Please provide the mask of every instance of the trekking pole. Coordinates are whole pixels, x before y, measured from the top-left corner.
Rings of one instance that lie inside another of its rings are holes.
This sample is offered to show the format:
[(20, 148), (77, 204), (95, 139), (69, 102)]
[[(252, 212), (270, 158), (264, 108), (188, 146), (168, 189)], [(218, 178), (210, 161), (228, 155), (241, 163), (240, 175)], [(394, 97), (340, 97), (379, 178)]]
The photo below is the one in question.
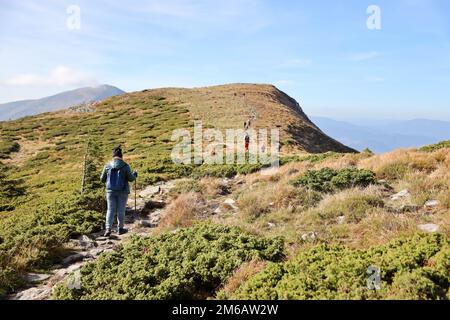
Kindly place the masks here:
[(137, 179), (136, 177), (134, 184), (134, 212), (136, 218), (137, 215)]

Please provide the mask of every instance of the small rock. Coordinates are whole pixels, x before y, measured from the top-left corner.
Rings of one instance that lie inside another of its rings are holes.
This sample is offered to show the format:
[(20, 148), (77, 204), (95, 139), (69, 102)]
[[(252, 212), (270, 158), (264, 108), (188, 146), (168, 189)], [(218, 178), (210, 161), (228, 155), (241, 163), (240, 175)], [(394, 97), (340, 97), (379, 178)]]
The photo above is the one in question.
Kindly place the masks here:
[(235, 200), (234, 200), (230, 198), (227, 199), (223, 202), (226, 204), (232, 205), (235, 204)]
[(139, 193), (139, 196), (143, 198), (147, 198), (159, 193), (160, 193), (161, 189), (162, 188), (158, 185), (154, 186), (149, 186), (147, 187)]
[(51, 288), (49, 287), (45, 287), (41, 288), (31, 288), (23, 291), (19, 293), (14, 297), (13, 296), (13, 300), (42, 300), (48, 297), (51, 293)]
[(104, 250), (103, 248), (95, 248), (97, 249), (93, 249), (89, 252), (91, 256), (95, 257), (101, 254)]
[(103, 241), (98, 241), (98, 245), (100, 246), (104, 246), (112, 244), (114, 244), (114, 242), (112, 240), (108, 239)]
[(268, 222), (268, 227), (271, 228), (275, 227), (276, 225), (274, 223)]
[(222, 213), (222, 211), (220, 207), (217, 207), (213, 212), (214, 214), (218, 214)]
[(82, 260), (86, 257), (86, 254), (81, 253), (78, 253), (71, 255), (67, 257), (62, 260), (62, 264), (66, 266)]
[(26, 282), (41, 282), (45, 280), (46, 280), (52, 276), (51, 274), (43, 274), (33, 273), (29, 273), (24, 277)]
[(150, 221), (146, 220), (140, 220), (139, 223), (140, 226), (150, 228), (156, 227), (155, 224)]
[(317, 238), (317, 233), (313, 231), (314, 232), (309, 232), (302, 235), (301, 238), (304, 241), (315, 241)]
[(82, 267), (82, 263), (77, 263), (79, 264), (75, 264), (70, 266), (65, 270), (66, 272), (66, 274), (72, 273), (78, 270)]
[(270, 202), (269, 205), (270, 206), (274, 206), (274, 202)]
[(78, 240), (78, 245), (83, 249), (91, 249), (96, 247), (96, 245), (95, 241), (91, 239), (87, 236), (86, 235), (82, 235)]
[(238, 210), (238, 208), (235, 204), (235, 200), (234, 200), (230, 198), (229, 198), (225, 200), (224, 203), (226, 205), (230, 206), (232, 209), (237, 210)]
[(436, 207), (440, 205), (440, 201), (436, 200), (430, 200), (425, 203), (425, 207), (430, 208)]
[(343, 216), (338, 216), (336, 219), (338, 224), (343, 224), (345, 220), (345, 216), (341, 215)]
[(405, 190), (402, 190), (396, 194), (395, 194), (391, 196), (391, 200), (397, 200), (403, 198), (409, 197), (410, 195), (409, 191), (407, 189), (403, 189)]
[(430, 223), (428, 224), (422, 224), (418, 225), (418, 228), (422, 231), (430, 233), (434, 233), (438, 231), (439, 230), (439, 226), (435, 224)]
[(109, 239), (107, 237), (99, 236), (101, 237), (97, 237), (96, 240), (99, 241), (104, 241)]

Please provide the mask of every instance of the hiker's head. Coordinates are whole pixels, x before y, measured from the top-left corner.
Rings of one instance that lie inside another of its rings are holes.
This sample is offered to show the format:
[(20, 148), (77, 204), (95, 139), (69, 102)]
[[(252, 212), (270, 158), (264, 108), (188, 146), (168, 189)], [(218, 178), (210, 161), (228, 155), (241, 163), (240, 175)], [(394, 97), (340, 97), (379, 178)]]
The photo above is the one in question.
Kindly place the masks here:
[(120, 146), (115, 148), (114, 147), (113, 154), (113, 158), (118, 158), (122, 159), (123, 157), (122, 150)]

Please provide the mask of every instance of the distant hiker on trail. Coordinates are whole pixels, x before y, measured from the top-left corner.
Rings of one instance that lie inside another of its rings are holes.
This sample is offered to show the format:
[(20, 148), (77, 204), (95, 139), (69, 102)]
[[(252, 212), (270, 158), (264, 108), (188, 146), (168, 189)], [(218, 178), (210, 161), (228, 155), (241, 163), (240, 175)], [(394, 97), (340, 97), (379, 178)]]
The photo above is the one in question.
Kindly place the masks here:
[(249, 147), (250, 137), (248, 133), (246, 131), (245, 135), (245, 139), (244, 137), (245, 143), (245, 152), (247, 153), (249, 149)]
[(132, 172), (130, 166), (125, 162), (123, 160), (122, 150), (120, 146), (113, 150), (113, 159), (110, 163), (106, 164), (101, 175), (101, 181), (106, 184), (107, 201), (106, 230), (104, 236), (109, 237), (110, 236), (115, 214), (117, 213), (118, 227), (118, 234), (120, 235), (125, 233), (128, 231), (124, 227), (124, 221), (126, 205), (130, 191), (129, 182), (135, 181), (137, 177), (137, 171)]

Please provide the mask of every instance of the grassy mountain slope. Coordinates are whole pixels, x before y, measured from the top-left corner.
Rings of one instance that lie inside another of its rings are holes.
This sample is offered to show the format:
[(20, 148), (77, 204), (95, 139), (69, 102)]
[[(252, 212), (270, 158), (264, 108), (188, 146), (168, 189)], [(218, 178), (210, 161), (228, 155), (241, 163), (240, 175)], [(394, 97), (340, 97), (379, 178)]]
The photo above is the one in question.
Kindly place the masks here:
[(324, 134), (317, 126), (312, 123), (295, 100), (272, 85), (258, 84), (230, 84), (203, 88), (187, 89), (169, 88), (150, 90), (146, 93), (167, 97), (169, 101), (175, 102), (188, 109), (193, 119), (201, 119), (205, 126), (221, 129), (242, 129), (244, 121), (252, 117), (253, 112), (257, 117), (252, 123), (252, 128), (256, 129), (261, 128), (280, 128), (281, 142), (284, 146), (284, 150), (291, 148), (315, 153), (331, 151), (342, 152), (353, 152), (354, 150), (345, 146)]
[[(172, 191), (172, 199), (158, 228), (150, 237), (133, 239), (116, 252), (102, 255), (99, 260), (84, 266), (81, 270), (82, 279), (87, 279), (78, 291), (70, 290), (63, 284), (59, 285), (54, 293), (54, 299), (180, 299), (184, 298), (261, 299), (450, 299), (450, 244), (448, 238), (450, 230), (450, 152), (449, 148), (434, 146), (432, 151), (401, 150), (381, 155), (365, 154), (324, 154), (319, 157), (297, 158), (283, 165), (275, 175), (267, 176), (255, 173), (231, 179), (209, 177), (181, 179)], [(367, 285), (369, 266), (380, 268), (379, 290), (370, 289)], [(432, 225), (439, 229), (429, 234), (420, 228)], [(271, 254), (271, 258), (254, 252), (255, 248)], [(400, 198), (393, 197), (400, 191), (407, 189)], [(236, 203), (230, 207), (228, 199), (233, 199)], [(430, 200), (435, 200), (434, 206), (426, 205)]]
[[(217, 242), (216, 256), (209, 256), (207, 245), (198, 249), (205, 254), (196, 269), (205, 276), (207, 295), (212, 296), (243, 264), (253, 262), (255, 247), (240, 247), (249, 240), (270, 246), (266, 236), (282, 236), (286, 242), (285, 254), (289, 256), (305, 245), (299, 238), (302, 232), (318, 230), (320, 242), (344, 244), (361, 248), (368, 238), (375, 246), (401, 235), (413, 235), (417, 230), (411, 226), (419, 220), (398, 220), (389, 213), (373, 215), (386, 200), (372, 199), (372, 189), (365, 190), (368, 175), (350, 171), (337, 176), (329, 186), (353, 186), (360, 189), (322, 191), (310, 190), (288, 183), (308, 170), (329, 166), (336, 168), (364, 168), (372, 170), (378, 179), (386, 179), (393, 188), (409, 187), (414, 201), (421, 205), (427, 200), (437, 198), (442, 203), (434, 216), (420, 216), (419, 221), (428, 220), (442, 225), (441, 232), (448, 232), (448, 175), (449, 169), (448, 148), (435, 146), (429, 151), (402, 151), (397, 154), (378, 156), (367, 154), (340, 154), (351, 150), (326, 136), (309, 121), (293, 100), (272, 86), (260, 85), (228, 85), (208, 88), (190, 89), (158, 89), (121, 95), (101, 102), (90, 112), (61, 111), (0, 123), (0, 296), (22, 285), (22, 274), (28, 271), (45, 269), (65, 256), (64, 244), (69, 238), (101, 229), (105, 207), (102, 187), (98, 182), (99, 171), (115, 145), (123, 144), (127, 161), (140, 172), (139, 185), (144, 186), (159, 180), (187, 177), (193, 187), (183, 191), (184, 199), (191, 199), (188, 191), (201, 190), (194, 198), (221, 201), (222, 177), (240, 173), (244, 181), (232, 180), (241, 187), (230, 186), (231, 196), (238, 201), (240, 212), (237, 216), (228, 210), (216, 217), (212, 216), (209, 207), (205, 208), (207, 216), (200, 210), (200, 220), (208, 219), (215, 223), (237, 225), (242, 234), (233, 229), (231, 238)], [(279, 126), (282, 132), (284, 166), (276, 176), (261, 179), (258, 173), (251, 174), (258, 166), (240, 166), (174, 165), (170, 158), (172, 129), (191, 127), (194, 119), (202, 119), (205, 126), (240, 128), (256, 109), (254, 127)], [(169, 297), (179, 286), (171, 287), (173, 283), (187, 282), (193, 297), (205, 296), (204, 288), (193, 287), (188, 270), (176, 279), (176, 272), (157, 265), (148, 273), (150, 284), (154, 275)], [(210, 275), (204, 274), (205, 267), (223, 253), (235, 258), (225, 271)], [(85, 153), (88, 164), (86, 193), (80, 196), (81, 174)], [(187, 207), (178, 196), (174, 195), (172, 210), (176, 218), (167, 221), (164, 228), (171, 229), (171, 221), (176, 221), (177, 208)], [(348, 208), (355, 209), (345, 225), (333, 225), (337, 216)], [(224, 236), (224, 230), (211, 229), (204, 234), (209, 239)], [(119, 254), (126, 255), (140, 249), (139, 241)], [(304, 151), (336, 151), (309, 156)], [(227, 251), (228, 243), (237, 246), (238, 252)], [(191, 222), (196, 220), (196, 212), (190, 212)], [(90, 296), (95, 298), (96, 288), (90, 288)], [(101, 278), (105, 275), (100, 272), (92, 278)], [(168, 232), (160, 240), (171, 239)], [(161, 261), (171, 258), (169, 254), (161, 257)], [(132, 291), (131, 295), (140, 297), (140, 292)], [(152, 292), (151, 297), (158, 297), (159, 292)], [(183, 261), (189, 261), (190, 257), (179, 257)], [(275, 224), (275, 228), (267, 227), (269, 222)], [(378, 237), (376, 231), (388, 237)], [(104, 256), (105, 261), (116, 256)], [(183, 225), (183, 214), (178, 225)], [(67, 292), (62, 292), (60, 297), (66, 297)], [(256, 233), (258, 238), (247, 236)], [(261, 267), (264, 263), (254, 262)]]

